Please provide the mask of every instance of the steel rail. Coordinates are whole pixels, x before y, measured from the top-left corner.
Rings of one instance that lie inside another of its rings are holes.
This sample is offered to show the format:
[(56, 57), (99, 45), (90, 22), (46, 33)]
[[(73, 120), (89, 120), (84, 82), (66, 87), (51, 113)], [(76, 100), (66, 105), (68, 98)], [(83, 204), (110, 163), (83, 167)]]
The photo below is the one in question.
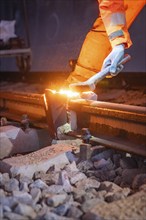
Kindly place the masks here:
[[(146, 156), (146, 147), (144, 143), (146, 136), (146, 107), (133, 106), (114, 103), (96, 101), (92, 101), (80, 99), (75, 99), (68, 102), (69, 109), (75, 111), (77, 115), (79, 128), (88, 127), (92, 134), (95, 135), (94, 140), (96, 143), (103, 144), (104, 146), (126, 151), (131, 153), (132, 152), (138, 154), (142, 156)], [(0, 117), (4, 116), (8, 118), (13, 120), (20, 121), (23, 114), (28, 114), (29, 118), (33, 125), (39, 127), (43, 128), (47, 128), (46, 112), (45, 108), (44, 99), (44, 94), (24, 93), (13, 92), (9, 92), (1, 91), (0, 96)], [(101, 138), (103, 134), (110, 137), (126, 137), (127, 140), (134, 141), (137, 145), (131, 146), (128, 150), (128, 146), (124, 147), (126, 145), (119, 144), (111, 140), (105, 140)], [(138, 146), (137, 148), (134, 146)]]
[(144, 123), (146, 123), (146, 107), (136, 106), (129, 105), (123, 104), (112, 103), (99, 101), (94, 101), (81, 99), (77, 99), (75, 100), (71, 100), (70, 105), (69, 105), (71, 109), (76, 111), (80, 111), (92, 114), (98, 114), (106, 116), (112, 116), (116, 118), (122, 118), (128, 120), (132, 120)]
[(135, 144), (141, 144), (145, 146), (145, 150), (146, 152), (146, 107), (132, 106), (114, 103), (102, 102), (97, 101), (79, 100), (72, 100), (69, 105), (70, 109), (75, 111), (77, 115), (78, 121), (78, 127), (82, 128), (84, 127), (88, 127), (92, 134), (99, 137), (106, 136), (120, 138), (128, 142), (129, 141), (134, 143)]
[[(117, 111), (133, 113), (137, 116), (138, 114), (142, 116), (145, 121), (146, 119), (146, 107), (137, 106), (122, 104), (113, 103), (100, 101), (96, 101), (81, 99), (70, 99), (69, 102), (70, 108), (82, 109), (82, 110), (86, 109), (86, 106), (89, 106), (92, 110), (93, 108), (93, 113), (96, 113), (96, 110), (99, 108), (104, 110), (111, 109), (111, 111), (113, 110), (117, 110)], [(0, 91), (0, 99), (4, 101), (5, 100), (12, 100), (21, 103), (21, 102), (25, 103), (36, 104), (42, 106), (44, 105), (44, 101), (43, 98), (44, 94), (28, 93), (24, 93)]]

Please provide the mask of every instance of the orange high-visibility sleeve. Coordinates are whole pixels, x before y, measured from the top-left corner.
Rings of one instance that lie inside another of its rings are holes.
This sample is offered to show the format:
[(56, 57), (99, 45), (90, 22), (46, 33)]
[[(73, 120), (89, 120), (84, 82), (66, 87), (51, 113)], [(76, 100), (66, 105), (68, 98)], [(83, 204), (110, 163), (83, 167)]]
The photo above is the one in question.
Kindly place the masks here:
[[(100, 17), (98, 18), (97, 18), (93, 25), (92, 29), (88, 32), (82, 46), (74, 71), (71, 73), (67, 79), (68, 84), (80, 81), (84, 81), (88, 79), (96, 73), (100, 71), (104, 60), (111, 50), (111, 45), (101, 17)], [(144, 0), (124, 0), (124, 5), (126, 12), (126, 17), (127, 27), (129, 28), (146, 3), (146, 1)]]
[(127, 27), (126, 20), (125, 9), (124, 4), (124, 0), (98, 0), (99, 2), (99, 8), (102, 19), (105, 26), (106, 31), (112, 47), (119, 44), (124, 44), (125, 46), (125, 48), (129, 48), (132, 44)]

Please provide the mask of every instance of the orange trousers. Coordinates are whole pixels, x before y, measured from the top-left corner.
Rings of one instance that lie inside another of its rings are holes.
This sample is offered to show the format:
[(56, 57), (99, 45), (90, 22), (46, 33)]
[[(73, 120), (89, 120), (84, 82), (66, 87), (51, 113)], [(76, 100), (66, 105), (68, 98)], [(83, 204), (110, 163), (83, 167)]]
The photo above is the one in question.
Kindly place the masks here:
[[(74, 71), (70, 73), (69, 77), (66, 79), (67, 84), (84, 81), (88, 79), (93, 75), (101, 70), (102, 64), (107, 55), (109, 54), (111, 50), (111, 46), (102, 20), (99, 16), (96, 21), (94, 23), (92, 28), (87, 35), (83, 43)], [(145, 5), (146, 4), (145, 0), (124, 0), (124, 4), (126, 12), (126, 17), (127, 27), (129, 28), (139, 13)]]

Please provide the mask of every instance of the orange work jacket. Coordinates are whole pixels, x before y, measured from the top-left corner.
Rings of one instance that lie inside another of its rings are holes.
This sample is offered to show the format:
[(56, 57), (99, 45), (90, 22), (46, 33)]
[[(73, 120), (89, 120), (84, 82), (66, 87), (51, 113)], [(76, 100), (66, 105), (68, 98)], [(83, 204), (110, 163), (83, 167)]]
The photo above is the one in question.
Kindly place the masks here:
[[(132, 43), (128, 32), (128, 27), (127, 27), (129, 23), (133, 21), (130, 21), (135, 18), (136, 17), (138, 13), (144, 5), (145, 4), (145, 0), (130, 0), (126, 1), (122, 0), (98, 0), (99, 4), (99, 8), (102, 20), (104, 24), (108, 37), (112, 47), (113, 47), (116, 45), (123, 43), (125, 46), (125, 48), (129, 48), (130, 47)], [(126, 11), (127, 7), (130, 12), (127, 15), (127, 19), (126, 16)], [(138, 10), (134, 10), (134, 7), (138, 8), (136, 9)], [(127, 20), (129, 22), (126, 22), (126, 18)], [(131, 19), (128, 18), (130, 17)], [(126, 2), (126, 6), (125, 4)]]
[(128, 31), (128, 29), (131, 25), (146, 3), (146, 0), (98, 0), (99, 4), (100, 16), (96, 20), (93, 25), (92, 29), (87, 34), (79, 54), (78, 58), (77, 63), (74, 70), (67, 79), (68, 84), (87, 80), (96, 73), (100, 71), (102, 66), (103, 61), (110, 52), (115, 45), (121, 44), (121, 43), (125, 45), (125, 48), (129, 48), (132, 43)]

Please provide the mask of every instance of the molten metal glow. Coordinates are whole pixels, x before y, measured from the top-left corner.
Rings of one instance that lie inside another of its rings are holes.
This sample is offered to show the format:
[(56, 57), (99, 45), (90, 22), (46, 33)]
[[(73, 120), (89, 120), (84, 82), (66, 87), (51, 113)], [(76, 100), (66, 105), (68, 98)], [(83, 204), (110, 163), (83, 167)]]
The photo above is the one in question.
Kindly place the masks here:
[(94, 95), (94, 92), (90, 91), (85, 91), (87, 92), (83, 92), (83, 94), (88, 95), (89, 95), (93, 93)]
[(80, 93), (71, 91), (72, 90), (65, 90), (61, 89), (58, 91), (50, 89), (49, 90), (54, 94), (59, 94), (67, 96), (69, 98), (77, 98), (78, 97), (79, 98), (80, 97)]

